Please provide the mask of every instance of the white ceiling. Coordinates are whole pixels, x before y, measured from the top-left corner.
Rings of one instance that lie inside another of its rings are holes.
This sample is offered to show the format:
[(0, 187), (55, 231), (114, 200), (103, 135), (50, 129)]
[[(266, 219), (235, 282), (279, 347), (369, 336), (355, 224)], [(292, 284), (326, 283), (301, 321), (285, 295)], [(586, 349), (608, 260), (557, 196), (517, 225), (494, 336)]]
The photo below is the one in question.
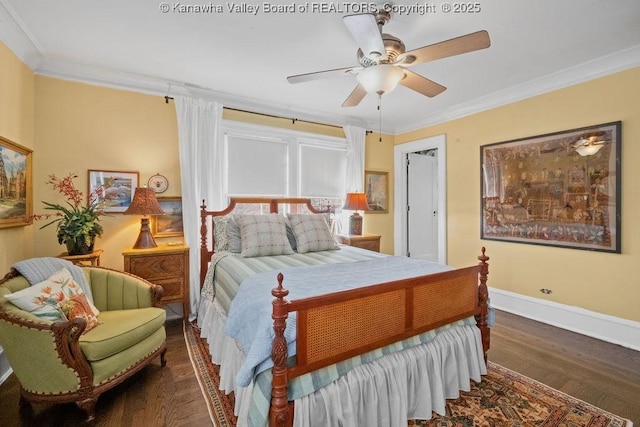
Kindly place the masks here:
[[(39, 74), (137, 90), (163, 95), (187, 94), (217, 100), (230, 107), (337, 124), (352, 123), (376, 130), (380, 127), (377, 97), (368, 95), (357, 107), (345, 108), (340, 106), (357, 83), (354, 75), (292, 85), (285, 78), (290, 75), (358, 65), (356, 58), (357, 47), (341, 18), (366, 3), (294, 0), (244, 3), (261, 6), (257, 14), (229, 10), (228, 6), (244, 4), (240, 2), (189, 0), (183, 3), (167, 1), (169, 12), (162, 13), (163, 0), (0, 0), (0, 39)], [(436, 98), (427, 98), (402, 86), (382, 97), (382, 130), (397, 134), (640, 65), (640, 0), (486, 0), (477, 2), (481, 10), (476, 13), (443, 13), (441, 0), (430, 2), (395, 1), (396, 5), (428, 6), (428, 12), (394, 16), (383, 30), (402, 39), (409, 50), (484, 29), (489, 32), (492, 45), (487, 49), (417, 65), (412, 70), (449, 88)], [(262, 3), (292, 5), (297, 8), (314, 3), (336, 11), (314, 12), (266, 13)], [(177, 8), (189, 5), (222, 5), (222, 13), (180, 13)]]

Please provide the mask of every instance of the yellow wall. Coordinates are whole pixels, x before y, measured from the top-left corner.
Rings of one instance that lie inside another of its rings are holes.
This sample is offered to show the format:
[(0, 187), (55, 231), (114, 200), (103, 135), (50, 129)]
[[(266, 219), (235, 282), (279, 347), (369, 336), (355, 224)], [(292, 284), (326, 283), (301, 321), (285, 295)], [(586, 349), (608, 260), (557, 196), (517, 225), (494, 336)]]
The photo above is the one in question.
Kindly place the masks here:
[(388, 213), (371, 213), (365, 212), (363, 222), (363, 232), (372, 233), (381, 235), (381, 252), (389, 254), (394, 254), (394, 223), (393, 219), (394, 193), (394, 136), (382, 134), (382, 142), (378, 132), (373, 132), (366, 137), (365, 160), (365, 170), (370, 171), (375, 171), (388, 172), (388, 193), (389, 197), (387, 201), (388, 209)]
[[(447, 140), (448, 261), (453, 265), (466, 265), (475, 260), (481, 246), (486, 246), (491, 262), (489, 285), (497, 288), (640, 322), (640, 222), (636, 218), (640, 209), (640, 169), (637, 165), (640, 154), (640, 98), (637, 91), (640, 86), (640, 67), (516, 103), (395, 137), (395, 143), (403, 143), (445, 133)], [(484, 241), (479, 238), (480, 184), (479, 145), (610, 122), (622, 120), (622, 254), (614, 254), (492, 241)], [(546, 295), (539, 292), (539, 288), (550, 288), (554, 293)]]
[[(100, 87), (41, 76), (36, 76), (35, 137), (34, 154), (38, 159), (34, 172), (34, 211), (43, 213), (41, 201), (61, 202), (56, 193), (45, 184), (50, 173), (62, 176), (72, 172), (80, 176), (75, 181), (86, 196), (88, 169), (112, 171), (139, 171), (140, 185), (146, 185), (150, 176), (160, 172), (170, 180), (168, 190), (161, 196), (179, 196), (181, 192), (176, 114), (173, 104), (165, 104), (162, 97)], [(96, 247), (104, 250), (101, 260), (103, 266), (123, 269), (122, 249), (134, 245), (140, 227), (140, 217), (116, 213), (102, 219), (104, 234), (96, 241)], [(53, 256), (67, 250), (57, 243), (54, 226), (40, 230), (38, 223), (35, 227), (35, 256)]]
[[(640, 312), (637, 307), (640, 296), (640, 265), (638, 254), (640, 243), (640, 223), (633, 220), (633, 213), (640, 211), (639, 169), (633, 164), (640, 154), (640, 146), (634, 143), (640, 136), (640, 98), (634, 95), (640, 81), (640, 69), (634, 69), (485, 112), (399, 136), (384, 136), (382, 143), (375, 132), (367, 136), (365, 169), (389, 172), (390, 212), (386, 214), (366, 214), (364, 224), (365, 232), (382, 234), (382, 252), (393, 253), (393, 145), (441, 134), (447, 135), (448, 258), (451, 265), (466, 265), (477, 256), (480, 245), (486, 246), (491, 259), (490, 286), (529, 296), (546, 299), (640, 322)], [(479, 240), (479, 145), (613, 121), (623, 121), (622, 214), (622, 251), (620, 255), (520, 244)], [(139, 171), (142, 185), (154, 174), (162, 173), (171, 181), (166, 196), (180, 196), (180, 181), (175, 108), (159, 97), (37, 76), (0, 43), (0, 94), (0, 134), (34, 151), (34, 212), (42, 212), (41, 200), (60, 201), (44, 183), (49, 174), (77, 173), (79, 187), (86, 192), (88, 169)], [(37, 225), (0, 230), (0, 269), (5, 272), (13, 262), (32, 256), (56, 255), (65, 249), (56, 242), (54, 227), (41, 230)], [(104, 250), (103, 265), (122, 269), (122, 250), (133, 244), (139, 229), (139, 217), (116, 214), (103, 220), (105, 233), (96, 245)], [(338, 136), (344, 136), (339, 128), (299, 123), (225, 110), (225, 119), (240, 120)], [(543, 295), (538, 291), (543, 287), (553, 289), (553, 294)]]
[[(34, 150), (34, 73), (14, 55), (5, 45), (0, 42), (0, 135), (26, 148)], [(0, 275), (4, 275), (15, 262), (28, 257), (32, 251), (32, 226), (17, 227), (0, 229)], [(34, 163), (38, 159), (34, 158)]]

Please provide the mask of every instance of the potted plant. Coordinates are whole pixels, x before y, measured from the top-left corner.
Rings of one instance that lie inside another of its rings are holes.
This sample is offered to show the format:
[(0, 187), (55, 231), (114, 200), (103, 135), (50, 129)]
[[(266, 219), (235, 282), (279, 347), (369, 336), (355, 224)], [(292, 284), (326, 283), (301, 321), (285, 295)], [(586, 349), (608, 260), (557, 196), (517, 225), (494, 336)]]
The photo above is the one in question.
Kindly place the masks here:
[(54, 219), (41, 227), (41, 229), (54, 224), (57, 224), (57, 238), (59, 244), (66, 244), (68, 255), (78, 255), (93, 252), (95, 238), (103, 233), (103, 229), (100, 223), (100, 217), (105, 214), (102, 208), (104, 200), (104, 191), (110, 184), (103, 185), (84, 198), (83, 193), (75, 187), (74, 182), (77, 175), (71, 173), (63, 178), (59, 178), (54, 175), (49, 175), (48, 184), (64, 196), (66, 204), (51, 203), (43, 201), (46, 210), (56, 211), (52, 214), (34, 215), (34, 219), (48, 219), (54, 216)]

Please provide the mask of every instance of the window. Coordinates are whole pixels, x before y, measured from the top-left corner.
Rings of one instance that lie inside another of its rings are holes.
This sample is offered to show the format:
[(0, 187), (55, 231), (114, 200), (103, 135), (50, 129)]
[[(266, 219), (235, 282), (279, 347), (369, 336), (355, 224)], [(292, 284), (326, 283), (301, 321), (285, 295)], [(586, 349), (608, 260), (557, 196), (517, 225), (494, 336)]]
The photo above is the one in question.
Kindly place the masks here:
[(344, 195), (344, 185), (346, 173), (347, 148), (345, 139), (236, 122), (224, 121), (223, 130), (225, 136), (226, 170), (225, 192), (226, 196), (308, 197), (314, 199), (322, 207), (339, 205)]

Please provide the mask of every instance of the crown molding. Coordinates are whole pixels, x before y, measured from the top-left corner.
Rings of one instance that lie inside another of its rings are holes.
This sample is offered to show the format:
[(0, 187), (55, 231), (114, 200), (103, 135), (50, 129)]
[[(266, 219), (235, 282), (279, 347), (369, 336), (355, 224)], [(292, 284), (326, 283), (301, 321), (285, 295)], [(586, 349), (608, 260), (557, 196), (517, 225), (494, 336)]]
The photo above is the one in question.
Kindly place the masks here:
[(395, 128), (395, 134), (397, 135), (446, 122), (516, 102), (619, 72), (640, 66), (640, 44), (630, 48), (607, 55), (524, 83), (491, 93), (487, 95), (433, 114), (423, 116), (406, 122), (406, 126)]
[(319, 113), (315, 111), (288, 108), (285, 106), (274, 103), (261, 102), (254, 99), (217, 91), (187, 83), (162, 79), (155, 77), (120, 71), (61, 59), (45, 58), (40, 63), (34, 72), (39, 75), (117, 89), (132, 91), (161, 96), (189, 96), (222, 103), (226, 107), (295, 119), (313, 121), (335, 126), (342, 126), (346, 124), (352, 124), (357, 126), (366, 127), (366, 122), (342, 116)]
[(33, 70), (35, 70), (40, 62), (44, 59), (43, 49), (36, 40), (26, 28), (13, 9), (5, 0), (0, 0), (0, 41), (4, 43), (20, 60)]
[[(349, 124), (367, 128), (375, 128), (378, 124), (347, 116), (322, 113), (316, 111), (295, 109), (272, 102), (261, 102), (254, 99), (216, 91), (185, 83), (79, 63), (48, 56), (43, 48), (5, 0), (0, 0), (0, 40), (24, 63), (39, 75), (161, 96), (176, 95), (199, 97), (219, 102), (228, 107), (261, 113), (325, 123), (338, 126)], [(640, 66), (640, 44), (636, 46), (617, 52), (514, 86), (500, 90), (476, 99), (433, 113), (407, 120), (404, 125), (393, 128), (383, 128), (381, 132), (392, 135), (398, 135), (442, 123), (502, 106), (625, 70)]]

